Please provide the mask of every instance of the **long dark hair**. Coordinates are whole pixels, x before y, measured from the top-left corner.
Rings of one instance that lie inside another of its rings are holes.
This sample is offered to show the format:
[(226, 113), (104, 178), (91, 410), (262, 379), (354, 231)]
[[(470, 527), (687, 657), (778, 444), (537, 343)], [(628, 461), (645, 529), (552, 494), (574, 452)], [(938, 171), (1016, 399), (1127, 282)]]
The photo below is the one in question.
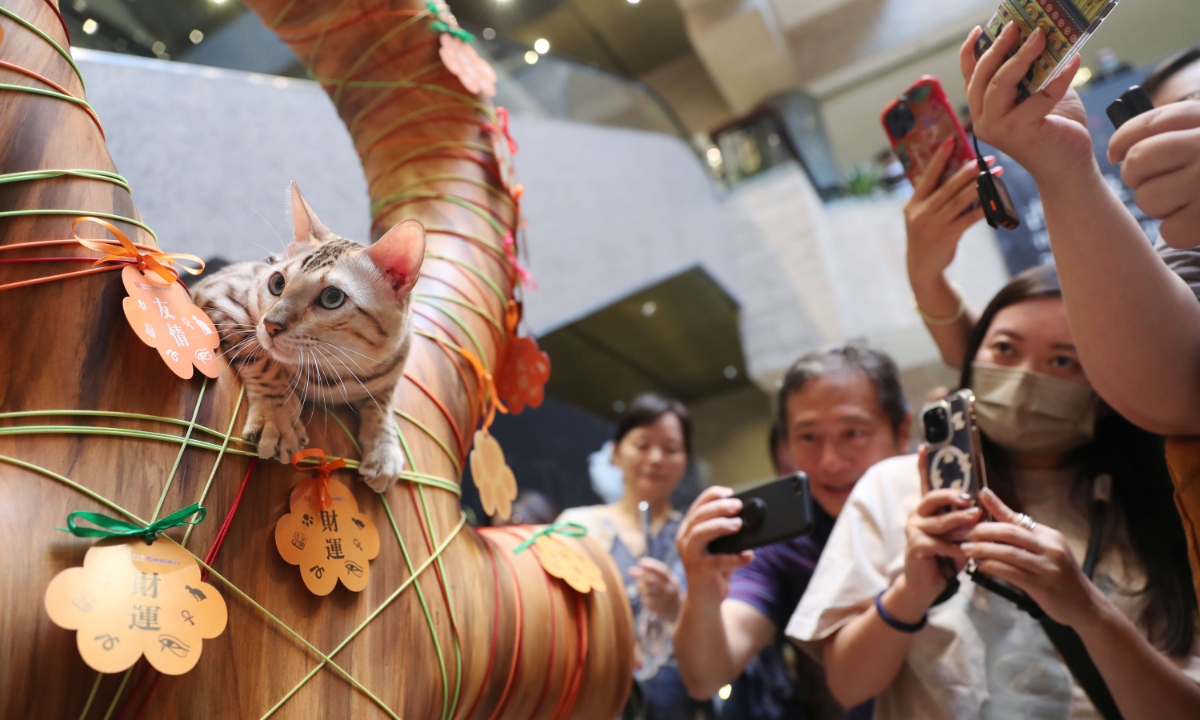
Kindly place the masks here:
[[(1173, 499), (1173, 486), (1166, 463), (1162, 438), (1138, 428), (1114, 411), (1097, 418), (1093, 440), (1072, 452), (1069, 460), (1082, 468), (1081, 480), (1089, 482), (1104, 472), (1112, 476), (1114, 501), (1121, 509), (1130, 543), (1146, 570), (1147, 618), (1153, 643), (1171, 656), (1184, 657), (1191, 651), (1195, 629), (1196, 598), (1187, 552), (1186, 536)], [(1062, 296), (1059, 278), (1053, 266), (1042, 266), (1025, 271), (1014, 278), (990, 302), (969, 337), (961, 377), (961, 388), (971, 387), (972, 364), (998, 311), (1030, 298)], [(1013, 489), (1011, 463), (1008, 453), (983, 434), (983, 446), (989, 484), (1009, 506), (1019, 509)]]

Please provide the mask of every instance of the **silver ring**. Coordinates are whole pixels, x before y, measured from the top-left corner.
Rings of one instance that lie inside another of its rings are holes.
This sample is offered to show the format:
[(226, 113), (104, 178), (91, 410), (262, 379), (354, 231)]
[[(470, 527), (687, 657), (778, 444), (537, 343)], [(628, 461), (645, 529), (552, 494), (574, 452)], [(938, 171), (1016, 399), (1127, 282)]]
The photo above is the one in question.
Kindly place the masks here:
[(1024, 513), (1018, 513), (1016, 517), (1016, 524), (1032, 532), (1036, 529), (1037, 523), (1028, 515)]

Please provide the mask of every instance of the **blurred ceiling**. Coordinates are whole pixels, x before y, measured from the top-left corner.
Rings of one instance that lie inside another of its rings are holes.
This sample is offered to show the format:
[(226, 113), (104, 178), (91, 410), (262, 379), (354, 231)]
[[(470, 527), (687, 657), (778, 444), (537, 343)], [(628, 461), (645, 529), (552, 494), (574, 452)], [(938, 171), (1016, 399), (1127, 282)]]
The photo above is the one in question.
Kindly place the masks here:
[(640, 393), (653, 391), (688, 402), (748, 385), (738, 323), (739, 305), (702, 269), (697, 267), (620, 300), (584, 318), (545, 335), (537, 341), (551, 357), (552, 375), (545, 389), (552, 395), (604, 417), (615, 418), (629, 401)]

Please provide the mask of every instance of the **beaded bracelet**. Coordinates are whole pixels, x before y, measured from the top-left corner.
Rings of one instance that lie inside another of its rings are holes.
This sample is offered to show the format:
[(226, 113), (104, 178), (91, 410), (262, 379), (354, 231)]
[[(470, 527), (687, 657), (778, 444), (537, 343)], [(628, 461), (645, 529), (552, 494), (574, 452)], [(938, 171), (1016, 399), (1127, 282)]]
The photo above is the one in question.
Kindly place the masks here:
[(924, 614), (919, 622), (915, 623), (905, 623), (895, 618), (889, 613), (885, 609), (882, 602), (882, 598), (886, 590), (884, 590), (875, 597), (874, 603), (877, 611), (882, 620), (894, 629), (903, 633), (912, 634), (918, 632), (924, 628), (928, 619), (928, 613)]

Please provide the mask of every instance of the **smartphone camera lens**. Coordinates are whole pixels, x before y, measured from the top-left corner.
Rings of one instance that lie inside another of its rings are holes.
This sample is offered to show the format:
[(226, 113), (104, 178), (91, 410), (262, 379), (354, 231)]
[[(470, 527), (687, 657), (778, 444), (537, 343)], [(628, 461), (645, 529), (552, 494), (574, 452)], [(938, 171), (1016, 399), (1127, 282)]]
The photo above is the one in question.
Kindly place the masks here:
[(902, 99), (887, 113), (885, 120), (890, 133), (893, 138), (902, 138), (906, 136), (915, 128), (916, 122), (915, 116), (908, 102)]
[(944, 404), (939, 404), (925, 410), (922, 416), (925, 440), (929, 445), (939, 445), (948, 442), (952, 437), (949, 408)]

